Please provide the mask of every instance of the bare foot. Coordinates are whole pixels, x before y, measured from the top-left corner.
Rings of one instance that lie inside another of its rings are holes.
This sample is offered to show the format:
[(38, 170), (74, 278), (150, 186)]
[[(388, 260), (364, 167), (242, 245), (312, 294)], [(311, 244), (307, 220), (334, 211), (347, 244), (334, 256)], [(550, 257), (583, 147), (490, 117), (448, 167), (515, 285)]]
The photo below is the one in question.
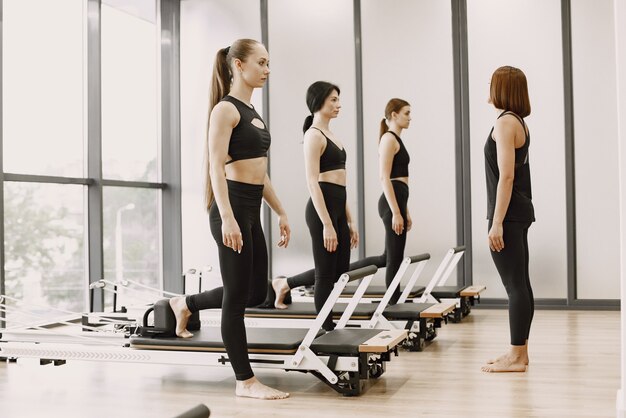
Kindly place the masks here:
[(244, 381), (237, 381), (236, 386), (236, 396), (268, 400), (283, 399), (289, 397), (290, 393), (283, 392), (269, 387), (263, 384), (254, 377)]
[(187, 306), (185, 299), (185, 296), (180, 296), (178, 297), (174, 297), (169, 300), (169, 304), (172, 309), (176, 319), (176, 328), (175, 332), (178, 337), (189, 338), (194, 335), (186, 329), (189, 318), (191, 315), (191, 313)]
[[(488, 364), (493, 364), (497, 362), (501, 362), (506, 359), (511, 355), (508, 353), (497, 358), (488, 360), (487, 363)], [(526, 355), (522, 355), (521, 357), (525, 365), (528, 365), (529, 363), (529, 359), (527, 353)]]
[(480, 369), (485, 372), (492, 372), (490, 373), (499, 372), (525, 372), (527, 367), (523, 358), (517, 357), (504, 356), (492, 363), (493, 364), (487, 364)]
[(276, 296), (274, 304), (275, 308), (280, 309), (287, 309), (288, 306), (284, 303), (285, 298), (290, 291), (287, 281), (283, 276), (279, 276), (272, 280), (272, 286), (274, 290)]

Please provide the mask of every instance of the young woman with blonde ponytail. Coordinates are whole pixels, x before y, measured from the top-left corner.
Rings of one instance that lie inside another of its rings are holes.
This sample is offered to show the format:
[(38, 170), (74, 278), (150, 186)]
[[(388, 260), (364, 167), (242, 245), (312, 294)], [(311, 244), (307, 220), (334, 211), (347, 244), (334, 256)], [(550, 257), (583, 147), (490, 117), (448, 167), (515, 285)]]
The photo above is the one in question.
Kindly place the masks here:
[(261, 399), (284, 399), (290, 394), (265, 386), (256, 379), (249, 363), (244, 316), (245, 308), (263, 303), (267, 291), (268, 255), (260, 219), (261, 202), (263, 198), (278, 215), (281, 238), (278, 247), (286, 247), (291, 236), (287, 217), (267, 174), (267, 154), (270, 144), (270, 135), (265, 124), (250, 102), (254, 88), (262, 88), (270, 74), (268, 53), (261, 43), (248, 39), (239, 39), (229, 47), (218, 50), (213, 71), (208, 130), (208, 162), (206, 196), (211, 232), (217, 244), (223, 287), (193, 295), (171, 298), (170, 303), (177, 320), (176, 335), (185, 338), (193, 336), (186, 328), (190, 313), (209, 308), (222, 308), (221, 325), (222, 338), (237, 380), (236, 395)]

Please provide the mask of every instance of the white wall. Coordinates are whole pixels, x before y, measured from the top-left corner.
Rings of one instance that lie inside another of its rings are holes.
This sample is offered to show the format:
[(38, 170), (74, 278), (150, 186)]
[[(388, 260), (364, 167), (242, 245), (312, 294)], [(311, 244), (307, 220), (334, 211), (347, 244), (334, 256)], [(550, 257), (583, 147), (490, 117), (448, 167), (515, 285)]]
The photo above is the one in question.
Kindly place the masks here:
[(618, 187), (618, 144), (614, 139), (617, 135), (617, 130), (614, 17), (613, 2), (608, 0), (590, 2), (585, 0), (573, 0), (571, 4), (572, 15), (573, 71), (575, 137), (577, 268), (578, 299), (619, 299), (619, 231), (616, 227), (619, 214)]
[(532, 113), (527, 119), (531, 134), (530, 157), (534, 203), (537, 221), (531, 228), (529, 234), (530, 260), (530, 275), (536, 298), (565, 298), (567, 294), (567, 283), (564, 131), (561, 20), (560, 0), (473, 0), (467, 3), (468, 19), (468, 61), (469, 69), (472, 199), (473, 265), (473, 282), (487, 285), (486, 297), (507, 297), (495, 269), (487, 244), (486, 195), (483, 146), (497, 116), (493, 107), (487, 103), (490, 79), (494, 70), (504, 64), (522, 68), (528, 79)]
[[(291, 275), (313, 267), (310, 235), (305, 222), (304, 213), (309, 196), (305, 180), (302, 140), (302, 127), (304, 119), (309, 113), (305, 100), (306, 91), (309, 85), (318, 80), (330, 81), (341, 88), (340, 98), (342, 106), (339, 117), (331, 122), (331, 129), (343, 143), (347, 151), (348, 191), (348, 200), (353, 216), (358, 222), (356, 192), (356, 94), (353, 13), (352, 0), (317, 0), (313, 2), (301, 2), (289, 0), (271, 0), (268, 5), (270, 66), (272, 71), (270, 78), (270, 129), (272, 136), (271, 161), (271, 180), (288, 214), (293, 236), (288, 249), (273, 249), (273, 274)], [(278, 228), (273, 221), (274, 237), (278, 237)]]
[[(182, 168), (181, 172), (182, 210), (183, 269), (198, 268), (208, 265), (213, 266), (213, 272), (204, 287), (209, 288), (221, 284), (216, 246), (208, 226), (208, 216), (204, 208), (204, 160), (209, 91), (214, 59), (218, 49), (228, 46), (235, 40), (241, 38), (249, 38), (261, 40), (260, 9), (257, 2), (251, 2), (247, 0), (186, 0), (181, 2), (180, 79), (181, 105), (181, 150)], [(257, 89), (252, 101), (258, 112), (262, 114), (262, 91)]]
[(389, 99), (396, 97), (407, 100), (411, 105), (412, 120), (410, 128), (403, 133), (403, 140), (411, 156), (410, 171), (410, 196), (408, 205), (413, 221), (413, 226), (407, 237), (406, 256), (429, 252), (432, 258), (422, 275), (422, 282), (431, 277), (447, 249), (456, 246), (455, 143), (455, 136), (452, 45), (451, 28), (451, 2), (436, 0), (396, 0), (392, 3), (384, 0), (362, 1), (363, 100), (364, 105), (365, 210), (366, 255), (378, 255), (384, 251), (384, 228), (377, 209), (378, 201), (382, 191), (378, 177), (378, 142), (379, 124), (384, 115), (384, 109)]
[[(364, 101), (365, 213), (366, 245), (366, 255), (377, 255), (384, 249), (384, 231), (376, 209), (381, 190), (377, 175), (377, 132), (387, 99), (400, 96), (412, 103), (413, 123), (403, 136), (412, 158), (410, 207), (415, 225), (407, 241), (407, 254), (431, 252), (433, 259), (423, 277), (428, 278), (446, 250), (456, 244), (456, 218), (452, 47), (450, 2), (437, 0), (397, 0), (392, 5), (382, 0), (362, 0), (363, 97)], [(531, 130), (530, 159), (537, 221), (530, 229), (531, 277), (537, 298), (567, 298), (565, 175), (561, 11), (560, 0), (472, 0), (468, 5), (472, 211), (474, 282), (487, 284), (486, 298), (502, 298), (506, 296), (488, 251), (483, 146), (497, 113), (487, 103), (489, 76), (500, 65), (520, 66), (528, 77), (532, 110), (527, 120)], [(315, 80), (327, 80), (340, 85), (343, 109), (338, 119), (332, 121), (332, 129), (345, 144), (348, 154), (348, 195), (353, 214), (357, 215), (356, 176), (356, 103), (352, 0), (326, 0), (308, 3), (285, 0), (269, 1), (269, 20), (270, 84), (271, 178), (288, 214), (293, 234), (289, 249), (273, 249), (274, 274), (294, 274), (313, 266), (309, 233), (303, 215), (308, 196), (304, 176), (301, 126), (306, 113), (305, 90)], [(609, 139), (616, 136), (614, 97), (612, 18), (609, 1), (572, 0), (577, 209), (578, 269), (578, 297), (583, 298), (614, 298), (617, 294), (617, 249), (616, 144)], [(212, 63), (216, 50), (243, 36), (260, 39), (260, 8), (256, 1), (184, 0), (181, 5), (181, 102), (183, 170), (183, 268), (211, 265), (218, 270), (217, 256), (203, 207), (203, 159), (208, 93)], [(261, 91), (252, 99), (261, 111)], [(602, 242), (598, 243), (597, 232), (602, 231)]]

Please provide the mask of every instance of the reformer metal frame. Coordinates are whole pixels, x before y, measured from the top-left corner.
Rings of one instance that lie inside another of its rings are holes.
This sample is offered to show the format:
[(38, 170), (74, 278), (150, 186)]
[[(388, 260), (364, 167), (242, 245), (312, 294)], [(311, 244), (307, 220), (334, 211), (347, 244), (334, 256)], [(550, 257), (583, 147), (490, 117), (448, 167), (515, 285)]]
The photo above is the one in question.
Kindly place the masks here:
[[(454, 270), (465, 251), (465, 246), (461, 246), (449, 249), (433, 276), (427, 285), (423, 294), (418, 298), (413, 300), (418, 303), (436, 303), (440, 302), (431, 293), (436, 286), (443, 286)], [(458, 300), (457, 302), (457, 308), (459, 305)]]
[[(342, 328), (348, 325), (371, 329), (404, 329), (404, 326), (400, 327), (392, 325), (391, 322), (384, 317), (383, 313), (406, 271), (412, 263), (412, 259), (416, 259), (417, 257), (405, 257), (400, 266), (392, 282), (377, 307), (371, 318), (357, 320), (346, 317), (346, 311), (353, 313), (371, 282), (373, 275), (363, 280), (367, 280), (366, 287), (362, 282), (354, 293), (351, 298), (339, 297), (337, 301), (347, 300), (348, 304), (337, 325), (338, 328)], [(255, 321), (254, 326), (265, 327), (279, 327), (300, 328), (304, 325), (306, 328), (310, 324), (311, 318), (299, 318), (275, 316), (260, 317), (255, 314), (246, 314), (246, 319), (252, 319)], [(418, 265), (416, 271), (423, 269), (423, 265), (428, 261), (429, 257), (422, 260), (418, 260)], [(304, 297), (307, 303), (313, 299), (309, 297)], [(288, 310), (284, 310), (285, 315), (289, 314)], [(276, 310), (269, 309), (268, 311), (274, 312)]]
[[(376, 308), (369, 319), (360, 319), (351, 318), (347, 324), (352, 327), (372, 329), (403, 329), (408, 331), (408, 337), (404, 344), (406, 348), (412, 351), (420, 351), (424, 348), (425, 342), (433, 340), (437, 336), (436, 328), (441, 327), (441, 321), (447, 321), (447, 313), (438, 318), (432, 317), (421, 317), (415, 320), (405, 319), (389, 319), (385, 317), (384, 312), (410, 265), (417, 263), (403, 293), (405, 300), (419, 277), (430, 258), (430, 254), (427, 253), (404, 258), (394, 278), (382, 298), (369, 300), (378, 303)], [(295, 314), (290, 315), (290, 311), (286, 310), (274, 315), (263, 316), (260, 312), (246, 314), (246, 325), (252, 327), (302, 328), (308, 326), (313, 318), (299, 317)], [(219, 311), (213, 310), (214, 317), (209, 320), (203, 317), (203, 323), (219, 324)], [(350, 298), (348, 300), (350, 308), (356, 308), (357, 304)], [(310, 301), (311, 297), (302, 297), (297, 301), (304, 300)], [(441, 305), (439, 301), (434, 304)], [(340, 301), (346, 297), (340, 297)], [(449, 305), (445, 310), (449, 310)], [(350, 304), (356, 305), (351, 307)], [(284, 316), (280, 315), (284, 312)]]
[[(360, 393), (360, 379), (367, 378), (373, 367), (384, 372), (384, 362), (389, 360), (389, 354), (407, 335), (407, 331), (380, 331), (390, 342), (385, 352), (376, 353), (361, 353), (357, 356), (353, 355), (318, 355), (310, 348), (327, 316), (336, 302), (347, 283), (360, 278), (364, 278), (359, 286), (354, 307), (365, 290), (377, 269), (374, 265), (342, 274), (316, 319), (311, 323), (306, 335), (294, 354), (260, 354), (250, 353), (249, 358), (254, 367), (269, 368), (310, 372), (337, 391), (346, 395), (356, 395)], [(53, 342), (41, 333), (30, 333), (28, 339), (22, 335), (2, 333), (0, 337), (0, 357), (5, 359), (30, 358), (40, 359), (41, 365), (52, 362), (56, 365), (64, 364), (66, 360), (106, 361), (143, 363), (152, 363), (182, 365), (201, 365), (230, 366), (226, 352), (202, 352), (136, 348), (126, 338), (121, 345), (119, 340), (109, 341), (82, 335), (65, 335), (51, 331), (58, 340)], [(350, 317), (354, 308), (344, 311), (346, 319)], [(343, 316), (337, 329), (346, 325)], [(17, 337), (18, 341), (10, 340), (8, 336)]]
[[(451, 315), (453, 322), (460, 322), (463, 317), (469, 314), (473, 305), (476, 300), (474, 296), (466, 296), (462, 295), (454, 298), (442, 298), (438, 299), (431, 295), (436, 286), (443, 286), (451, 275), (465, 252), (465, 245), (449, 249), (432, 278), (427, 285), (423, 294), (418, 298), (414, 299), (414, 302), (419, 303), (429, 302), (433, 303), (440, 302), (455, 302), (456, 308)], [(476, 299), (480, 301), (480, 296)]]

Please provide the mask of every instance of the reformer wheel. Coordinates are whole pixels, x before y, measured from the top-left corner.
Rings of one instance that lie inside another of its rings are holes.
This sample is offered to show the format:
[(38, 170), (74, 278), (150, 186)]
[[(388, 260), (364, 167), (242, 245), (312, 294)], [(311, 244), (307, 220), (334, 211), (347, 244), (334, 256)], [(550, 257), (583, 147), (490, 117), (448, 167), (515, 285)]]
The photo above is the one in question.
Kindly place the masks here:
[(455, 309), (451, 315), (452, 315), (451, 319), (453, 323), (460, 323), (463, 315), (462, 314), (462, 310), (459, 308), (455, 308)]
[(422, 352), (425, 344), (424, 339), (420, 338), (422, 337), (417, 336), (416, 338), (410, 339), (405, 340), (402, 344), (403, 347), (408, 350), (412, 352)]
[(378, 363), (375, 363), (370, 366), (369, 371), (369, 377), (376, 379), (382, 376), (382, 375), (384, 371), (382, 366)]
[(340, 377), (339, 381), (336, 384), (338, 390), (342, 395), (347, 397), (352, 396), (358, 396), (361, 392), (361, 382), (358, 373), (354, 372), (348, 372), (346, 377)]
[(434, 327), (428, 329), (425, 340), (430, 342), (431, 341), (435, 339), (437, 335), (437, 331)]
[(463, 315), (464, 317), (468, 315), (471, 311), (471, 306), (468, 302), (467, 304), (465, 304), (463, 311)]

